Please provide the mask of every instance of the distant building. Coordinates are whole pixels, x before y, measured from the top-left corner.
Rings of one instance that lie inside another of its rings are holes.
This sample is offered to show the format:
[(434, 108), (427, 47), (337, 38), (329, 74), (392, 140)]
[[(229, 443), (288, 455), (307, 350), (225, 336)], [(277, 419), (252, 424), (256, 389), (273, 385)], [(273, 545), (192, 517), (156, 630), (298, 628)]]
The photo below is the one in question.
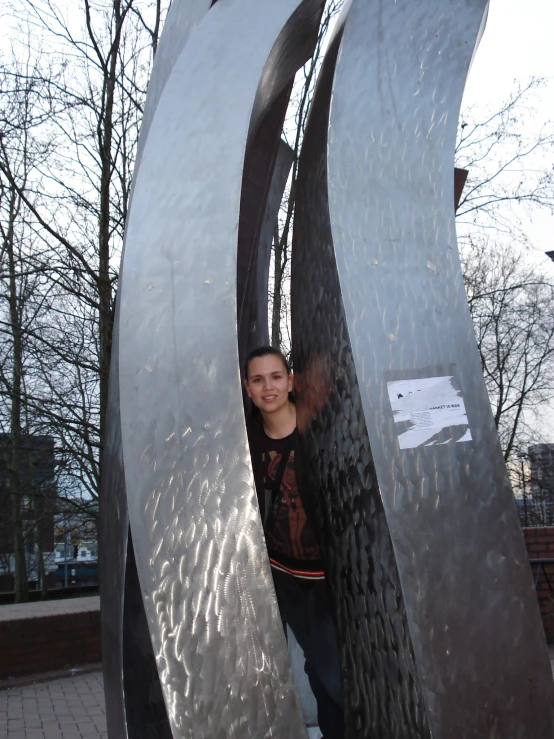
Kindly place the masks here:
[(530, 467), (530, 491), (534, 509), (540, 512), (542, 525), (554, 525), (554, 444), (539, 444), (528, 447), (528, 451)]
[[(55, 477), (55, 468), (54, 439), (50, 436), (32, 436), (23, 437), (19, 451), (19, 480), (22, 517), (29, 582), (39, 586), (38, 552), (42, 551), (47, 573), (53, 573), (56, 569), (54, 554), (54, 516), (57, 493)], [(13, 590), (14, 547), (13, 507), (10, 492), (10, 473), (12, 461), (12, 444), (10, 434), (0, 434), (0, 591)], [(49, 579), (53, 585), (54, 575), (50, 574)]]
[(87, 510), (79, 511), (67, 506), (61, 506), (56, 514), (55, 527), (55, 561), (57, 568), (55, 575), (55, 587), (91, 585), (97, 585), (98, 581), (97, 563), (98, 559), (98, 539), (97, 524), (98, 510), (97, 505), (91, 503)]

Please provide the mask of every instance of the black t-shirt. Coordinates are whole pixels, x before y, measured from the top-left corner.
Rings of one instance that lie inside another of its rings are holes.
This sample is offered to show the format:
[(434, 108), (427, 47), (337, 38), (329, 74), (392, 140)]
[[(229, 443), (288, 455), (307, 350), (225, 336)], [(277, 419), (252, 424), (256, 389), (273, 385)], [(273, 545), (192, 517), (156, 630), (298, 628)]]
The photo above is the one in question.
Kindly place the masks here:
[(265, 531), (270, 562), (273, 568), (303, 579), (315, 580), (324, 578), (319, 547), (314, 530), (304, 508), (298, 488), (295, 472), (295, 449), (293, 444), (282, 479), (279, 492), (271, 502), (271, 493), (283, 453), (288, 449), (292, 435), (281, 439), (272, 439), (262, 432), (261, 446), (263, 475), (267, 501), (270, 501)]

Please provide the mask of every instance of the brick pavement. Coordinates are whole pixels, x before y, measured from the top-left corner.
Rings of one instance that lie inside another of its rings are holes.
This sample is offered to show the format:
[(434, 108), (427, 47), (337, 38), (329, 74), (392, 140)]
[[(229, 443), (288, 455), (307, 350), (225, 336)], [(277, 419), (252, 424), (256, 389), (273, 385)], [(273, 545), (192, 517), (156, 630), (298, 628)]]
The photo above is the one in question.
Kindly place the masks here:
[(107, 739), (102, 673), (96, 672), (78, 676), (68, 677), (21, 687), (15, 687), (0, 692), (0, 739), (15, 739)]
[[(107, 735), (102, 672), (95, 672), (86, 674), (62, 678), (49, 681), (0, 691), (0, 739), (107, 739)], [(322, 735), (316, 727), (309, 730), (310, 739), (316, 739)], [(552, 669), (554, 675), (554, 646), (549, 648)]]
[[(107, 735), (102, 672), (95, 672), (78, 676), (68, 677), (0, 691), (0, 739), (107, 739)], [(313, 726), (308, 732), (310, 739), (319, 739), (321, 735), (320, 730)]]

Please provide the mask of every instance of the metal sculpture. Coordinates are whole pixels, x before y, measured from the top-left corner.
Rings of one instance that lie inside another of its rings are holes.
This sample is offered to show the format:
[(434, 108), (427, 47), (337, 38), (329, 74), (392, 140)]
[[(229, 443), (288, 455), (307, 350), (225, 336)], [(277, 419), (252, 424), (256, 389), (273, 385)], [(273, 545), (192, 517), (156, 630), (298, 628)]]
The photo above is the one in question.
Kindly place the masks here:
[[(158, 102), (135, 179), (119, 296), (119, 375), (122, 453), (134, 555), (172, 736), (304, 735), (300, 709), (292, 682), (285, 641), (277, 611), (250, 472), (238, 368), (236, 290), (240, 202), (247, 195), (243, 182), (243, 162), (267, 162), (252, 186), (268, 191), (286, 107), (286, 92), (298, 67), (309, 57), (314, 46), (322, 5), (321, 0), (285, 1), (236, 0), (216, 3), (199, 23), (172, 67)], [(264, 197), (250, 197), (245, 227), (263, 222)], [(209, 394), (193, 392), (201, 377), (208, 380)], [(244, 240), (247, 249), (260, 227), (254, 225)], [(274, 132), (262, 147), (260, 140), (269, 129)], [(132, 698), (126, 694), (119, 704), (125, 707)], [(115, 688), (125, 692), (125, 677)]]
[[(314, 485), (322, 494), (318, 504), (342, 649), (348, 739), (379, 738), (551, 737), (553, 687), (524, 549), (482, 381), (460, 275), (452, 213), (454, 135), (463, 84), (486, 9), (486, 0), (432, 0), (428, 2), (356, 0), (347, 4), (328, 51), (311, 112), (300, 165), (294, 251), (293, 302), (295, 365), (303, 378), (298, 408), (308, 425), (302, 439)], [(173, 0), (156, 58), (139, 145), (118, 300), (111, 373), (102, 511), (103, 644), (108, 726), (110, 738), (306, 737), (276, 603), (254, 491), (243, 414), (239, 367), (250, 347), (266, 340), (268, 245), (291, 158), (279, 141), (294, 74), (314, 48), (323, 0)], [(422, 396), (456, 408), (432, 408)]]
[[(103, 455), (102, 506), (100, 520), (100, 568), (102, 587), (102, 639), (103, 665), (106, 682), (106, 710), (110, 735), (117, 737), (135, 736), (142, 731), (161, 737), (171, 736), (162, 698), (140, 591), (129, 532), (129, 522), (122, 448), (119, 387), (119, 325), (120, 307), (118, 301), (113, 331), (108, 404), (106, 422), (107, 433)], [(172, 4), (167, 17), (161, 46), (157, 54), (151, 77), (140, 135), (135, 168), (135, 177), (139, 170), (142, 153), (159, 99), (177, 58), (183, 49), (191, 33), (211, 6), (213, 0), (181, 0)], [(135, 677), (147, 694), (148, 701), (128, 684)], [(120, 293), (122, 289), (122, 274), (120, 274)]]
[(312, 461), (313, 489), (322, 490), (321, 527), (328, 532), (329, 559), (341, 633), (351, 737), (550, 737), (552, 733), (552, 681), (523, 541), (482, 376), (460, 269), (454, 224), (452, 171), (458, 113), (465, 78), (486, 9), (486, 1), (414, 3), (409, 0), (387, 3), (353, 0), (337, 59), (338, 41), (331, 47), (314, 101), (300, 163), (293, 257), (293, 338), (295, 369), (330, 391), (328, 402), (315, 414), (304, 438), (305, 456)]

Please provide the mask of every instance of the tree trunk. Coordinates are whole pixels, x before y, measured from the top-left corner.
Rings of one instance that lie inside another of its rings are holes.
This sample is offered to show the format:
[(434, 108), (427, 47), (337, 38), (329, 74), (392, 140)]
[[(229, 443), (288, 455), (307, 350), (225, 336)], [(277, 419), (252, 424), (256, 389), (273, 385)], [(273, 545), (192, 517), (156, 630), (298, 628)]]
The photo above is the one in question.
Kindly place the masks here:
[(103, 462), (103, 446), (105, 438), (105, 415), (107, 406), (109, 374), (113, 328), (112, 289), (110, 274), (111, 209), (110, 204), (110, 191), (113, 165), (112, 152), (114, 100), (117, 78), (117, 62), (124, 16), (121, 11), (121, 0), (114, 0), (113, 5), (115, 20), (114, 38), (104, 71), (105, 101), (104, 114), (98, 124), (99, 147), (101, 160), (99, 244), (99, 265), (98, 282), (99, 304), (99, 356), (100, 416), (99, 426), (100, 446), (99, 471), (99, 482), (101, 478)]
[(14, 243), (14, 225), (17, 207), (17, 194), (12, 189), (10, 207), (10, 219), (6, 241), (6, 248), (9, 266), (9, 297), (10, 325), (12, 337), (12, 359), (13, 363), (12, 374), (10, 430), (11, 436), (11, 454), (9, 476), (13, 523), (14, 561), (15, 559), (14, 587), (16, 603), (28, 601), (29, 596), (22, 515), (22, 498), (20, 474), (21, 456), (21, 398), (22, 376), (22, 345), (21, 324), (18, 301)]
[(48, 599), (48, 590), (46, 578), (46, 571), (45, 567), (44, 560), (43, 544), (41, 536), (39, 536), (38, 543), (38, 550), (37, 554), (38, 560), (37, 564), (38, 574), (39, 579), (41, 586), (41, 598), (44, 600)]

